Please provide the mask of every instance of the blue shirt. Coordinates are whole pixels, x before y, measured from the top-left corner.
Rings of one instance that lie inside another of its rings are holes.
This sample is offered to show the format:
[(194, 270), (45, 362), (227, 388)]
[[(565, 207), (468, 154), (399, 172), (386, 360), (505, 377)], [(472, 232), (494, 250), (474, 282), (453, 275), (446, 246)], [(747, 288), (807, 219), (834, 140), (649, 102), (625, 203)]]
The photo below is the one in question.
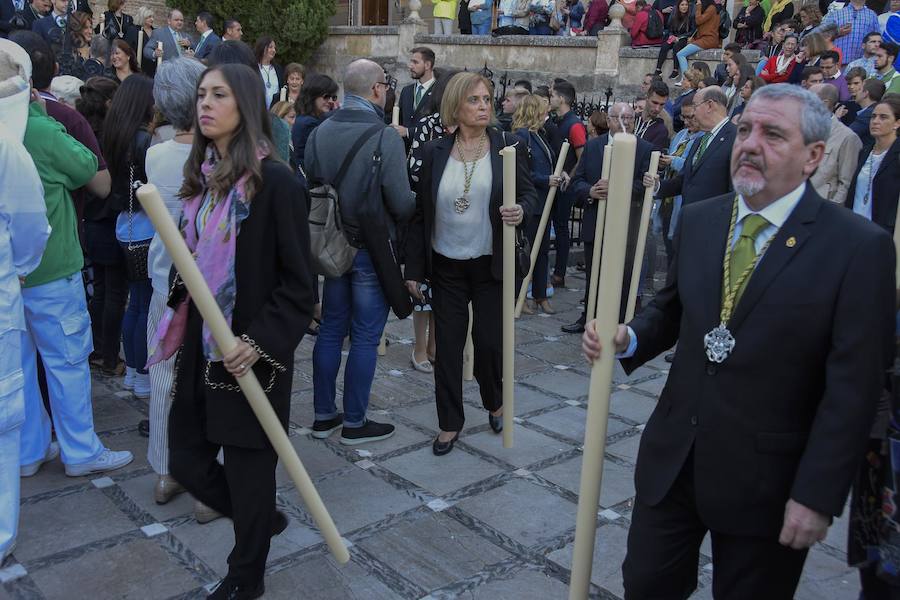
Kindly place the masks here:
[(829, 11), (822, 20), (820, 27), (815, 30), (820, 31), (825, 25), (834, 24), (839, 28), (847, 23), (852, 26), (850, 33), (835, 39), (834, 44), (841, 52), (844, 64), (854, 61), (862, 56), (862, 46), (865, 36), (871, 32), (880, 33), (880, 27), (876, 13), (865, 6), (858, 10), (849, 2), (844, 8)]

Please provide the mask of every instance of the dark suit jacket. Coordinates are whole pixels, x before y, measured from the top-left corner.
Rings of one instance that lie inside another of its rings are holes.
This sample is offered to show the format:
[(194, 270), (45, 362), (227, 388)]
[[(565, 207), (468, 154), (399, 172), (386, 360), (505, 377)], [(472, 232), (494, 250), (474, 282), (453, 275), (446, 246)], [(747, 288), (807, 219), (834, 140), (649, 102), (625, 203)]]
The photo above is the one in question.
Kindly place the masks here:
[(55, 18), (52, 12), (47, 15), (36, 20), (32, 24), (32, 31), (41, 35), (44, 40), (49, 44), (53, 45), (57, 43), (51, 38), (50, 33), (54, 28), (58, 28)]
[(413, 108), (416, 83), (409, 84), (401, 90), (399, 99), (400, 113), (400, 124), (407, 128), (412, 128), (419, 120), (422, 117), (429, 114), (430, 101), (430, 97), (436, 83), (435, 81), (425, 92), (417, 108)]
[[(426, 143), (423, 148), (422, 161), (416, 193), (416, 209), (409, 226), (406, 248), (406, 265), (405, 276), (407, 280), (423, 281), (429, 277), (432, 271), (432, 247), (431, 242), (434, 226), (435, 202), (437, 198), (439, 185), (456, 139), (456, 135), (448, 135)], [(521, 228), (534, 212), (538, 199), (531, 180), (526, 151), (517, 137), (506, 133), (506, 145), (500, 131), (488, 127), (492, 173), (492, 189), (490, 201), (490, 216), (493, 234), (492, 273), (495, 279), (502, 280), (502, 225), (499, 209), (502, 204), (502, 159), (499, 153), (503, 146), (517, 144), (516, 201), (523, 207), (524, 219)]]
[(822, 198), (807, 184), (805, 193), (772, 242), (750, 279), (728, 326), (737, 341), (733, 353), (720, 365), (706, 360), (703, 337), (720, 322), (722, 264), (734, 196), (730, 194), (685, 206), (666, 287), (630, 324), (637, 336), (637, 353), (621, 362), (629, 373), (678, 342), (678, 349), (667, 382), (641, 439), (635, 478), (639, 500), (654, 506), (663, 500), (693, 448), (695, 494), (700, 520), (713, 531), (735, 535), (778, 536), (789, 497), (824, 515), (840, 516), (868, 437), (893, 345), (895, 305), (894, 249), (891, 237), (876, 225)]
[(199, 60), (205, 60), (222, 41), (220, 37), (215, 32), (211, 32), (204, 40), (200, 40), (196, 43), (195, 58)]
[(869, 130), (869, 125), (874, 107), (876, 105), (871, 105), (864, 109), (860, 109), (857, 113), (855, 119), (849, 126), (852, 131), (858, 135), (863, 142), (863, 146), (865, 147), (873, 144), (874, 142)]
[[(583, 206), (581, 236), (582, 242), (593, 243), (595, 236), (597, 209), (597, 202), (589, 196), (590, 187), (601, 178), (603, 160), (606, 146), (609, 142), (609, 134), (605, 134), (588, 141), (581, 159), (577, 167), (570, 186), (577, 206)], [(643, 176), (649, 169), (650, 156), (654, 149), (652, 145), (642, 139), (638, 139), (632, 189), (632, 203), (639, 211), (643, 199), (644, 191), (642, 180)], [(640, 223), (634, 223), (635, 228)]]
[[(900, 138), (898, 138), (888, 150), (881, 162), (872, 183), (872, 221), (881, 226), (893, 234), (895, 226), (898, 204), (898, 190), (900, 190)], [(874, 146), (874, 141), (869, 145), (863, 148), (860, 152), (856, 171), (849, 187), (845, 205), (852, 210), (857, 186), (857, 179)]]
[[(267, 395), (282, 424), (286, 427), (289, 414), (294, 352), (312, 318), (313, 300), (306, 193), (288, 167), (278, 161), (265, 159), (262, 168), (262, 188), (252, 197), (250, 214), (241, 224), (236, 246), (235, 265), (236, 298), (231, 327), (236, 335), (246, 334), (265, 352), (286, 369), (277, 373), (274, 387)], [(205, 387), (202, 398), (196, 392), (203, 386), (205, 362), (202, 358), (201, 337), (202, 320), (192, 306), (179, 363), (175, 402), (205, 402), (207, 439), (215, 443), (251, 448), (265, 448), (269, 442), (242, 393)], [(236, 381), (218, 361), (210, 367), (209, 381), (234, 385)], [(264, 389), (268, 386), (273, 366), (261, 359), (252, 368)]]
[(680, 173), (672, 178), (661, 182), (657, 197), (663, 198), (683, 195), (683, 205), (732, 192), (730, 173), (731, 150), (736, 136), (736, 126), (729, 121), (719, 131), (713, 140), (708, 145), (704, 153), (694, 166), (693, 159), (700, 146), (699, 137), (697, 143), (693, 144)]

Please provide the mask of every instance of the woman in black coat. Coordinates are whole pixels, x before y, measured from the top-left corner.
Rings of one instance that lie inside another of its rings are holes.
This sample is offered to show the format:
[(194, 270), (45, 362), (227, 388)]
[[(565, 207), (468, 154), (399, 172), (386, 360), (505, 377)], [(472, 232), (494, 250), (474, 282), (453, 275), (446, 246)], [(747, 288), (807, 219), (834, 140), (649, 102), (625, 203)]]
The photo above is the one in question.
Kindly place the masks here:
[(875, 143), (866, 146), (860, 153), (856, 172), (849, 188), (845, 205), (849, 208), (883, 227), (890, 232), (894, 232), (900, 184), (900, 140), (897, 135), (900, 124), (900, 100), (893, 98), (884, 98), (874, 107), (870, 124), (870, 131)]
[(502, 208), (502, 162), (499, 152), (504, 146), (514, 144), (518, 139), (491, 128), (493, 93), (492, 84), (480, 74), (465, 72), (454, 76), (448, 83), (440, 108), (444, 127), (456, 127), (454, 134), (429, 142), (424, 148), (417, 189), (417, 208), (409, 229), (406, 262), (407, 287), (412, 295), (420, 299), (419, 283), (427, 279), (432, 282), (436, 340), (435, 384), (438, 416), (441, 432), (433, 443), (434, 455), (444, 455), (451, 451), (464, 423), (462, 395), (462, 357), (468, 322), (468, 303), (472, 303), (474, 317), (472, 331), (475, 370), (484, 408), (488, 411), (491, 428), (498, 433), (502, 430), (501, 366), (502, 362), (502, 314), (501, 297), (503, 224), (522, 225), (525, 218), (534, 213), (537, 197), (530, 175), (524, 148), (517, 152), (516, 205), (508, 209)]
[[(275, 509), (275, 471), (277, 456), (236, 382), (252, 368), (283, 426), (288, 424), (294, 353), (311, 319), (313, 303), (306, 205), (303, 189), (289, 168), (274, 156), (267, 117), (263, 109), (264, 91), (257, 72), (244, 65), (228, 64), (209, 68), (199, 82), (197, 108), (197, 129), (180, 196), (186, 199), (181, 228), (201, 270), (237, 338), (237, 347), (223, 356), (191, 302), (182, 303), (178, 309), (188, 317), (177, 362), (169, 429), (171, 475), (202, 503), (232, 519), (236, 543), (228, 559), (228, 575), (209, 598), (256, 598), (264, 593), (263, 576), (271, 537), (286, 529), (287, 517)], [(165, 347), (171, 347), (174, 332), (163, 337)], [(224, 450), (224, 466), (215, 461), (220, 449)]]
[(747, 5), (742, 7), (733, 21), (732, 27), (736, 30), (735, 41), (743, 47), (748, 47), (749, 45), (763, 37), (763, 25), (766, 15), (758, 0), (749, 0)]

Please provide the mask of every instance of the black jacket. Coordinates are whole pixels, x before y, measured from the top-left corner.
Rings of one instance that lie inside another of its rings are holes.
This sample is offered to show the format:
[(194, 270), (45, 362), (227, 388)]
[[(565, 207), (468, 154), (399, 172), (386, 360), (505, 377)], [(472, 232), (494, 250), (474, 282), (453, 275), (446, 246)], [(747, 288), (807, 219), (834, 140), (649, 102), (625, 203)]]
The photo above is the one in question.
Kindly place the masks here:
[(840, 516), (867, 441), (893, 344), (895, 310), (894, 249), (890, 235), (873, 224), (821, 198), (808, 184), (804, 195), (777, 234), (751, 277), (727, 326), (737, 342), (731, 355), (720, 365), (706, 360), (703, 337), (720, 322), (722, 264), (734, 198), (733, 193), (684, 206), (667, 285), (630, 324), (638, 338), (635, 356), (621, 361), (628, 373), (679, 343), (668, 379), (642, 437), (635, 473), (638, 500), (654, 506), (663, 500), (693, 449), (695, 498), (699, 517), (708, 529), (731, 535), (776, 537), (782, 527), (786, 500), (792, 499), (824, 515)]
[(673, 178), (661, 181), (657, 197), (663, 198), (683, 195), (683, 205), (731, 192), (732, 188), (730, 174), (731, 152), (736, 133), (736, 126), (730, 122), (725, 123), (718, 133), (709, 143), (704, 153), (695, 164), (693, 159), (700, 146), (700, 139), (693, 144), (681, 172)]
[[(887, 151), (872, 182), (872, 221), (884, 228), (893, 234), (897, 212), (898, 198), (898, 190), (900, 190), (900, 138), (898, 138)], [(857, 168), (848, 191), (845, 205), (852, 210), (857, 186), (857, 179), (874, 146), (874, 141), (860, 151)]]
[[(313, 304), (313, 278), (311, 274), (306, 192), (287, 166), (273, 159), (265, 159), (262, 164), (263, 185), (250, 202), (250, 214), (241, 224), (236, 246), (235, 267), (236, 297), (231, 327), (236, 335), (246, 334), (284, 370), (276, 372), (274, 387), (267, 395), (282, 424), (287, 428), (290, 406), (294, 352), (312, 318)], [(175, 402), (203, 403), (199, 410), (205, 410), (207, 440), (215, 443), (250, 448), (264, 448), (270, 444), (242, 393), (223, 389), (211, 389), (203, 383), (206, 363), (202, 355), (201, 332), (202, 320), (192, 305), (184, 343), (178, 361)], [(219, 362), (211, 366), (209, 376), (211, 382), (235, 385), (236, 381)], [(269, 383), (273, 365), (262, 358), (252, 368), (264, 389)], [(202, 388), (203, 398), (197, 394)]]
[[(431, 240), (434, 226), (435, 203), (442, 176), (456, 139), (456, 135), (448, 135), (425, 144), (419, 181), (416, 190), (416, 210), (410, 223), (406, 245), (406, 265), (405, 276), (407, 280), (422, 281), (430, 278), (432, 270), (432, 249)], [(505, 145), (501, 132), (488, 127), (492, 173), (492, 189), (490, 201), (490, 216), (493, 234), (492, 273), (495, 279), (502, 280), (502, 225), (499, 209), (502, 204), (502, 159), (499, 153)], [(525, 221), (533, 214), (538, 201), (537, 194), (531, 180), (526, 151), (516, 136), (506, 133), (507, 145), (517, 144), (516, 202), (523, 207)]]

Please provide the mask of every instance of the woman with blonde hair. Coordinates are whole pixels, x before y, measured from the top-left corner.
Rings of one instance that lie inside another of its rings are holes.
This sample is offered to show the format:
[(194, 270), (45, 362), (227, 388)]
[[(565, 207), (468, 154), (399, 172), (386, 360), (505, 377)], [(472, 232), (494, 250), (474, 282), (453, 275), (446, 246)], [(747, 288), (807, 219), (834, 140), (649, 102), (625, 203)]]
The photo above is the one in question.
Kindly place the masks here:
[(135, 51), (139, 66), (144, 73), (152, 78), (155, 74), (156, 68), (156, 61), (143, 59), (143, 48), (150, 40), (154, 31), (154, 14), (152, 10), (145, 6), (140, 6), (136, 12), (134, 20), (134, 27), (126, 31), (126, 40)]
[(537, 201), (526, 224), (526, 232), (531, 246), (540, 243), (540, 247), (533, 272), (531, 287), (532, 302), (526, 304), (522, 311), (528, 314), (533, 314), (535, 309), (539, 308), (546, 314), (556, 314), (550, 303), (547, 295), (548, 271), (548, 257), (550, 237), (549, 227), (545, 227), (541, 241), (536, 243), (538, 225), (550, 187), (554, 180), (553, 170), (556, 160), (556, 156), (551, 147), (543, 128), (549, 107), (545, 99), (535, 95), (527, 95), (522, 99), (513, 116), (512, 129), (514, 133), (521, 141), (530, 159), (531, 180), (537, 193)]
[(417, 207), (409, 228), (405, 274), (410, 295), (422, 299), (418, 284), (428, 278), (432, 281), (436, 340), (435, 384), (440, 433), (433, 443), (433, 454), (440, 456), (451, 452), (464, 424), (462, 385), (463, 349), (465, 344), (470, 302), (473, 308), (472, 336), (475, 350), (475, 376), (492, 431), (499, 433), (502, 429), (501, 359), (502, 353), (501, 285), (502, 273), (502, 229), (505, 224), (519, 226), (534, 212), (537, 196), (529, 174), (525, 152), (517, 152), (516, 205), (502, 208), (503, 179), (500, 149), (515, 142), (493, 127), (493, 85), (478, 73), (464, 72), (456, 75), (449, 81), (441, 105), (441, 119), (445, 128), (456, 127), (454, 133), (427, 143), (424, 148), (417, 191)]
[(279, 101), (272, 105), (269, 111), (285, 122), (288, 126), (292, 128), (296, 119), (296, 114), (293, 102), (287, 101)]

